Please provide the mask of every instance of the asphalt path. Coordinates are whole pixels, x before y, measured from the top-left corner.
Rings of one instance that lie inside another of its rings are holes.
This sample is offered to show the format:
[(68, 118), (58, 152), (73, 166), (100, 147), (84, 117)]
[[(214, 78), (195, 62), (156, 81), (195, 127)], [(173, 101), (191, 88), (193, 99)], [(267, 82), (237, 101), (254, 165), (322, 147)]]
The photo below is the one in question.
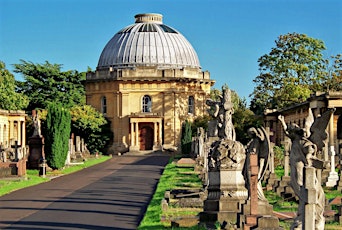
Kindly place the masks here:
[(154, 193), (157, 184), (165, 166), (169, 159), (168, 155), (157, 154), (158, 155), (132, 156), (115, 156), (111, 159), (103, 163), (87, 168), (75, 173), (59, 177), (54, 179), (49, 182), (16, 191), (4, 196), (0, 197), (0, 229), (95, 229), (99, 230), (104, 229), (116, 229), (121, 230), (136, 229), (143, 217), (147, 207)]

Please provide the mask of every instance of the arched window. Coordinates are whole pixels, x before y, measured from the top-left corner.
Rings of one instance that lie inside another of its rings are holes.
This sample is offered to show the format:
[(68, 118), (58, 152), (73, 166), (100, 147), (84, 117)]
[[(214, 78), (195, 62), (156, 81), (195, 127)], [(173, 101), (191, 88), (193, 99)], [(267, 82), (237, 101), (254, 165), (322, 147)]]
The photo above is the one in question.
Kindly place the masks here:
[(104, 95), (101, 99), (101, 112), (105, 115), (107, 112), (106, 98)]
[(147, 95), (144, 95), (142, 101), (142, 112), (146, 113), (151, 112), (152, 112), (152, 104), (151, 97)]
[(194, 114), (194, 97), (193, 96), (189, 96), (188, 101), (188, 113), (190, 114)]

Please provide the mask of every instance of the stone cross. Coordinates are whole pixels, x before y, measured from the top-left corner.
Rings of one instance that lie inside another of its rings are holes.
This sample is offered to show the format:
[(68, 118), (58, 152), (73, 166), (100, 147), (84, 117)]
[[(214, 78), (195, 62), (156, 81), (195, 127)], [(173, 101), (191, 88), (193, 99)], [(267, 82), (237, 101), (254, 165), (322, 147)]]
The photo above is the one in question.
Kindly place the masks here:
[(334, 139), (334, 133), (333, 135), (334, 129), (334, 113), (332, 113), (330, 118), (329, 127), (330, 134), (329, 137), (329, 142), (330, 146), (329, 150), (330, 154), (330, 170), (328, 180), (326, 184), (327, 187), (334, 187), (336, 184), (337, 186), (337, 182), (339, 179), (338, 174), (335, 170), (335, 158), (336, 152), (335, 154)]

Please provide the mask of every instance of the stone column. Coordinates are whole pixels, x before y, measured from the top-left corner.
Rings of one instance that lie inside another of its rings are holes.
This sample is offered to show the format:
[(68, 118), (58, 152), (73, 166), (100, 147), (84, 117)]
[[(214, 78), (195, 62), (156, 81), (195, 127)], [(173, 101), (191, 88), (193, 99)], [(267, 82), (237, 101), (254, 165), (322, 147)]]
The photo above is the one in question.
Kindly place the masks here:
[(22, 128), (20, 119), (18, 122), (17, 120), (17, 136), (16, 140), (17, 138), (17, 143), (18, 145), (22, 145), (22, 132), (21, 128)]
[(4, 140), (4, 126), (0, 124), (0, 148), (2, 149), (3, 148)]
[(9, 131), (9, 123), (6, 125), (4, 125), (3, 130), (4, 130), (3, 133), (3, 147), (4, 149), (8, 147)]
[(138, 144), (139, 140), (139, 131), (138, 122), (136, 122), (135, 125), (135, 145), (138, 149), (139, 142)]
[(158, 131), (157, 122), (154, 122), (154, 146), (157, 146), (158, 142), (158, 135), (157, 137), (158, 132), (157, 129)]
[(159, 145), (162, 146), (162, 121), (161, 121), (158, 123), (159, 127), (159, 133), (158, 137)]
[(26, 130), (25, 121), (21, 122), (21, 133), (22, 137), (21, 142), (22, 147), (25, 147), (26, 143)]
[(335, 170), (335, 156), (334, 137), (334, 113), (332, 113), (331, 116), (329, 124), (329, 150), (331, 159), (330, 162), (330, 170), (327, 183), (326, 184), (327, 187), (334, 187), (339, 179), (338, 174)]
[(134, 146), (134, 133), (135, 135), (134, 128), (134, 124), (135, 123), (131, 122), (131, 147)]
[[(330, 151), (329, 146), (331, 145), (331, 141), (333, 136), (333, 120), (332, 118), (329, 122), (329, 141), (327, 138), (326, 140), (330, 142), (328, 144), (326, 143), (322, 150), (323, 152), (324, 161), (328, 163), (327, 166), (330, 166), (329, 151)], [(318, 117), (318, 115), (322, 115), (317, 111), (317, 115), (314, 117)], [(328, 168), (327, 171), (329, 171)], [(325, 169), (324, 171), (326, 171)], [(333, 118), (333, 115), (332, 116)], [(326, 177), (325, 178), (326, 180)]]
[(9, 138), (8, 147), (10, 147), (12, 143), (11, 140), (13, 138), (14, 134), (14, 123), (13, 121), (9, 121), (9, 136), (8, 136)]

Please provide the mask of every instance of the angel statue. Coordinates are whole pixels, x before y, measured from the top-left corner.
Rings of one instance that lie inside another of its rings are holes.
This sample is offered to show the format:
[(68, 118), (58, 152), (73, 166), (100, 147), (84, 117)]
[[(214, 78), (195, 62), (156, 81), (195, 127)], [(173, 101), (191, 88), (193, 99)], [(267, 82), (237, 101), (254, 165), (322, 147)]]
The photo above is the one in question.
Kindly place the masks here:
[(258, 181), (257, 185), (258, 197), (259, 200), (267, 200), (264, 195), (263, 190), (261, 183), (267, 169), (270, 156), (271, 152), (270, 151), (270, 143), (269, 138), (266, 131), (264, 127), (257, 128), (253, 127), (248, 129), (248, 134), (251, 138), (250, 142), (247, 144), (246, 155), (246, 159), (243, 171), (244, 176), (246, 184), (246, 188), (250, 191), (250, 174), (249, 170), (250, 166), (250, 154), (257, 154), (258, 158), (258, 165), (259, 169), (258, 174)]
[(214, 135), (224, 139), (233, 140), (235, 141), (236, 137), (236, 135), (232, 120), (232, 115), (234, 112), (233, 104), (231, 100), (231, 90), (223, 88), (222, 91), (223, 96), (220, 96), (220, 100), (219, 102), (208, 99), (206, 102), (207, 105), (211, 107), (211, 109), (209, 112), (212, 116), (212, 117), (216, 119), (216, 127), (214, 132), (213, 130)]
[[(291, 139), (290, 161), (291, 179), (291, 185), (295, 193), (299, 199), (299, 206), (296, 219), (291, 228), (292, 229), (301, 228), (304, 218), (304, 207), (305, 202), (303, 194), (304, 187), (303, 186), (303, 181), (304, 167), (309, 166), (319, 168), (317, 162), (321, 161), (317, 159), (317, 152), (321, 151), (325, 144), (325, 141), (327, 137), (326, 129), (330, 119), (331, 115), (334, 111), (334, 109), (330, 109), (314, 120), (311, 111), (309, 111), (309, 115), (304, 129), (295, 124), (286, 125), (284, 117), (280, 114), (278, 118), (282, 124), (286, 135)], [(325, 220), (323, 215), (325, 202), (325, 195), (316, 173), (315, 186), (317, 193), (317, 198), (315, 218), (315, 229), (322, 230), (324, 229)]]
[(37, 136), (39, 136), (40, 138), (41, 134), (41, 123), (38, 113), (35, 113), (33, 116), (33, 121), (34, 129), (32, 137)]

